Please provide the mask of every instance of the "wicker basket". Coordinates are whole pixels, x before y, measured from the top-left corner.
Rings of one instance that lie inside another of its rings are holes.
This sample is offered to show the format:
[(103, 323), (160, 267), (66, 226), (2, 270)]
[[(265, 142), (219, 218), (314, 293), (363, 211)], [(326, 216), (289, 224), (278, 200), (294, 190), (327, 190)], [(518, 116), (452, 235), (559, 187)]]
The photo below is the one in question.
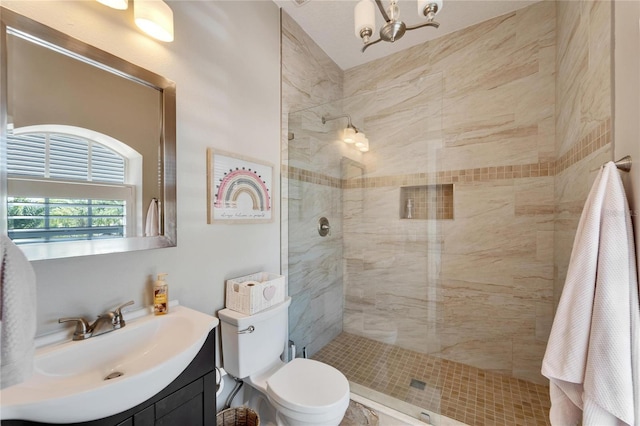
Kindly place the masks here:
[(217, 426), (260, 426), (260, 421), (256, 412), (249, 408), (242, 406), (244, 407), (229, 408), (218, 413), (216, 418)]

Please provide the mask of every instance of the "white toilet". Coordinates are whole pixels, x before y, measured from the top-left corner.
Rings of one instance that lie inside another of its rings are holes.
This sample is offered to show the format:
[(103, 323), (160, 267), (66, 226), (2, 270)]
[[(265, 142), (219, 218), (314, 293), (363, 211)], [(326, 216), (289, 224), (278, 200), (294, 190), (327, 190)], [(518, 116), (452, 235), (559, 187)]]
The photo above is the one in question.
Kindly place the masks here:
[(287, 341), (288, 308), (292, 298), (287, 298), (284, 302), (253, 315), (246, 315), (227, 309), (217, 312), (221, 322), (221, 328), (224, 368), (230, 374), (241, 379), (262, 397), (253, 397), (249, 402), (249, 407), (257, 411), (255, 405), (265, 398), (276, 413), (276, 422), (278, 426), (305, 426), (309, 425), (336, 426), (341, 422), (349, 404), (349, 384), (345, 376), (335, 368), (320, 362), (308, 359), (298, 358), (286, 364), (280, 358)]

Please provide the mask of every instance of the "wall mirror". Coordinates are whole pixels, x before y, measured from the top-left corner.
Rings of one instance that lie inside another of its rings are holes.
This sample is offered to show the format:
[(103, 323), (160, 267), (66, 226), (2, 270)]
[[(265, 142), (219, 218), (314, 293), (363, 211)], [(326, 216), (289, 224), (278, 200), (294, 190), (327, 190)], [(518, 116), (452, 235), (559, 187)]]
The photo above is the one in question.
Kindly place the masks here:
[(5, 8), (0, 8), (1, 32), (1, 124), (0, 167), (1, 171), (0, 231), (7, 234), (20, 247), (31, 261), (176, 246), (176, 137), (175, 84), (167, 79)]

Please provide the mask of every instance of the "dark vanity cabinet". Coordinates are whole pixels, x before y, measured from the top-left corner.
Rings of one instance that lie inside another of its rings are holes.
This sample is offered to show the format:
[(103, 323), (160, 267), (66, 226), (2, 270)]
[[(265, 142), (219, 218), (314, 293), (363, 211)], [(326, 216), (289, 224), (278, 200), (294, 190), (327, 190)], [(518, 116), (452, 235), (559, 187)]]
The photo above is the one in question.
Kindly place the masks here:
[[(106, 418), (80, 423), (72, 423), (77, 426), (216, 426), (216, 382), (214, 366), (215, 360), (215, 329), (210, 332), (203, 346), (194, 359), (182, 373), (163, 390), (148, 400), (124, 412)], [(22, 420), (2, 420), (2, 426), (42, 426), (47, 424)], [(76, 408), (82, 411), (82, 406)], [(98, 405), (101, 401), (95, 401)], [(118, 394), (112, 397), (117, 398)]]

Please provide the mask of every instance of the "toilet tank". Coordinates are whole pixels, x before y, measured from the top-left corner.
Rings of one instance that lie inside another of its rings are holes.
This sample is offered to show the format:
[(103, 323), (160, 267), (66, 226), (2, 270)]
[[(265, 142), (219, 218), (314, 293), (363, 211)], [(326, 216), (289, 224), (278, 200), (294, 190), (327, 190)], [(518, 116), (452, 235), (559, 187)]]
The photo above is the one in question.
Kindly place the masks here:
[[(252, 315), (247, 315), (228, 309), (222, 309), (218, 313), (221, 324), (221, 334), (223, 357), (223, 368), (232, 375), (239, 378), (245, 378), (270, 366), (279, 359), (284, 349), (287, 339), (288, 317), (288, 308), (292, 300), (288, 296), (285, 301), (270, 308)], [(255, 329), (251, 332), (247, 331), (251, 327)]]

